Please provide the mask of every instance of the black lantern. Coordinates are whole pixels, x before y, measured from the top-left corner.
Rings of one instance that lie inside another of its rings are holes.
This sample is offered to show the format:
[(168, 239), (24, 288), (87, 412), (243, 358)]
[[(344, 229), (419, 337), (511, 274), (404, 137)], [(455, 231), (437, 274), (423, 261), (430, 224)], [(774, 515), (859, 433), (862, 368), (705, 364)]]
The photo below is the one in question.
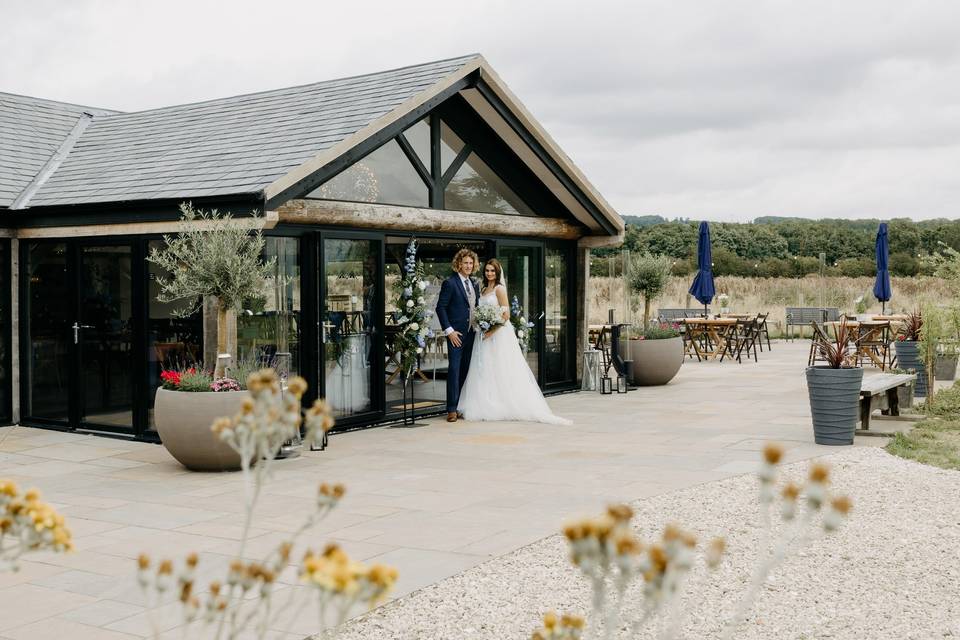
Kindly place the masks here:
[(627, 383), (627, 379), (625, 375), (617, 375), (617, 394), (623, 393), (627, 393), (628, 389)]
[(609, 376), (605, 375), (600, 379), (600, 390), (601, 394), (607, 395), (612, 394), (612, 380)]

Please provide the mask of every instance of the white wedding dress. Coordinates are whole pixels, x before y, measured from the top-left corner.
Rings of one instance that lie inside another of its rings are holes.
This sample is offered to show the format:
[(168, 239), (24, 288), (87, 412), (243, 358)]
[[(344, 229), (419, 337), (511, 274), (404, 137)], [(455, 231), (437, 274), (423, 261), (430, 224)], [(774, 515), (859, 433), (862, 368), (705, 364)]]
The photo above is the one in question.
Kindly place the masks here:
[[(521, 350), (512, 325), (508, 323), (495, 331), (490, 337), (481, 340), (482, 333), (478, 333), (474, 343), (470, 367), (461, 392), (458, 409), (467, 421), (524, 421), (568, 425), (573, 422), (553, 414), (547, 404)], [(496, 291), (480, 297), (479, 304), (498, 306)], [(508, 311), (509, 307), (500, 307), (502, 311)]]

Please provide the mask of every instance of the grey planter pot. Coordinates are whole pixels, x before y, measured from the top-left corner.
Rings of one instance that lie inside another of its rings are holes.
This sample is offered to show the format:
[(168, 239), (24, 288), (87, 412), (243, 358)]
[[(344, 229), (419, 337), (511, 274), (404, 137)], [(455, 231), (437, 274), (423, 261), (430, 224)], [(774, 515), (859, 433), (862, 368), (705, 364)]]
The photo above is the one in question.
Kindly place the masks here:
[(936, 380), (951, 380), (955, 379), (958, 361), (958, 355), (946, 355), (942, 354), (937, 356), (934, 367), (934, 375)]
[(626, 345), (627, 357), (633, 361), (633, 376), (630, 383), (639, 386), (665, 385), (676, 376), (683, 363), (683, 344), (681, 336), (667, 339), (647, 340), (627, 340), (621, 343)]
[(914, 384), (908, 384), (897, 387), (898, 402), (900, 409), (910, 408), (913, 406), (914, 392)]
[(854, 434), (859, 416), (859, 394), (863, 377), (863, 368), (835, 369), (819, 366), (806, 368), (806, 376), (809, 394), (815, 442), (824, 445), (853, 445)]
[(921, 360), (919, 345), (917, 341), (895, 341), (895, 348), (898, 364), (898, 368), (908, 370), (914, 371), (917, 375), (914, 391), (915, 397), (926, 397), (927, 393), (927, 377), (925, 368)]
[(218, 417), (232, 417), (239, 412), (242, 401), (250, 395), (247, 391), (220, 392), (188, 392), (172, 391), (158, 388), (155, 400), (155, 424), (163, 445), (174, 458), (190, 470), (205, 471), (222, 471), (237, 470), (241, 468), (240, 456), (211, 432), (211, 425)]

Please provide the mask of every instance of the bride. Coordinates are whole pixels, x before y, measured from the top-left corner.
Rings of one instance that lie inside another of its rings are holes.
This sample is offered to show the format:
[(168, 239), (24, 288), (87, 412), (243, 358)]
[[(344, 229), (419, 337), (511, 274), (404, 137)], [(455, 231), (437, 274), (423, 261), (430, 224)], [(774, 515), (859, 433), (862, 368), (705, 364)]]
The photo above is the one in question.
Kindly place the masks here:
[(466, 420), (489, 421), (524, 421), (571, 425), (569, 420), (556, 416), (551, 412), (527, 363), (509, 319), (509, 307), (506, 289), (503, 283), (501, 264), (494, 258), (484, 263), (483, 286), (479, 303), (499, 307), (505, 320), (504, 324), (496, 325), (482, 334), (481, 339), (474, 341), (471, 363), (460, 397), (458, 408)]

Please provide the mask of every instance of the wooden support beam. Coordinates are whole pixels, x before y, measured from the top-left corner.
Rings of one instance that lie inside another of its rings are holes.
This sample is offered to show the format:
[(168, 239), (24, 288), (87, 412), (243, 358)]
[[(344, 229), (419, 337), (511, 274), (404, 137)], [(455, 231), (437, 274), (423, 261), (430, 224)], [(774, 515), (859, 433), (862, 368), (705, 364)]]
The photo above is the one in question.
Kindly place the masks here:
[(432, 232), (548, 238), (572, 240), (581, 237), (585, 231), (583, 227), (563, 219), (499, 214), (426, 209), (379, 204), (317, 200), (295, 199), (287, 202), (277, 208), (280, 223), (316, 224), (385, 230), (405, 233)]
[[(22, 239), (61, 238), (113, 236), (148, 234), (174, 234), (181, 230), (182, 221), (170, 221), (168, 222), (148, 222), (95, 225), (83, 225), (56, 227), (39, 227), (23, 228), (16, 230), (15, 237)], [(253, 229), (272, 229), (278, 222), (278, 216), (276, 211), (266, 211), (264, 215), (256, 219), (244, 217), (233, 218), (236, 224)], [(210, 222), (196, 221), (191, 224), (201, 228), (211, 226)]]

